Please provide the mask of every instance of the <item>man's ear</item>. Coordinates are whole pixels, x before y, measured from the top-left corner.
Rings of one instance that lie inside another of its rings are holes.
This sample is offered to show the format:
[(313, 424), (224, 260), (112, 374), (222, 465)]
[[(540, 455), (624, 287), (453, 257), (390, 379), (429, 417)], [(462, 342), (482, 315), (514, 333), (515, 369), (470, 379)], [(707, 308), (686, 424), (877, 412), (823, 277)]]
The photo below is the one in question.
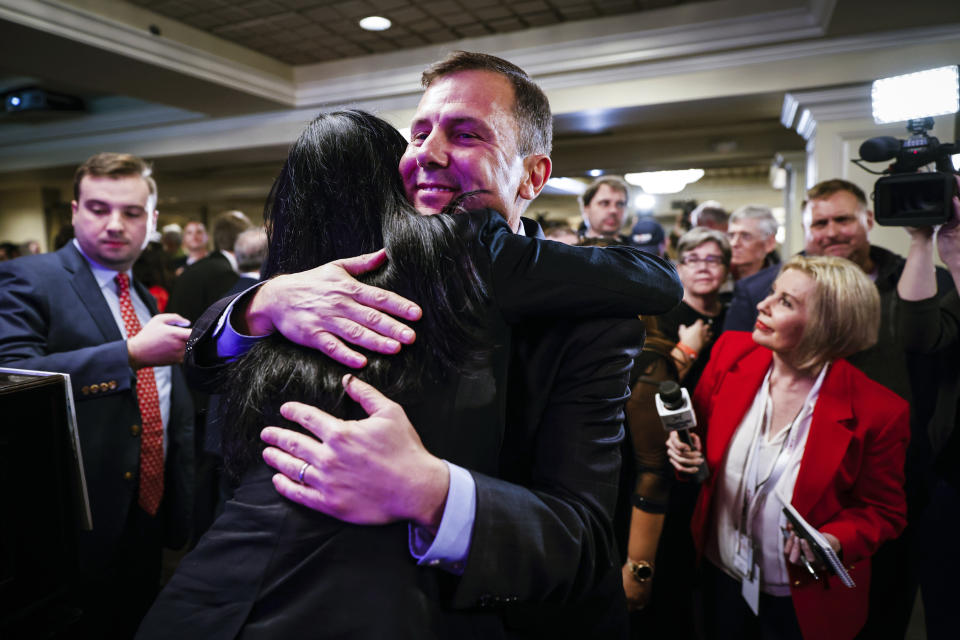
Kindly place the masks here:
[(865, 227), (868, 232), (873, 228), (875, 221), (874, 212), (868, 208), (865, 212)]
[(764, 248), (767, 254), (771, 252), (776, 248), (777, 241), (776, 240), (776, 234), (771, 234), (767, 239), (764, 245)]
[(550, 177), (552, 168), (552, 162), (548, 155), (542, 154), (531, 154), (523, 159), (525, 175), (518, 189), (518, 196), (526, 200), (531, 201), (537, 197)]
[(76, 200), (72, 200), (70, 204), (71, 204), (72, 219), (70, 223), (75, 224), (72, 217), (75, 217), (78, 210), (78, 203)]

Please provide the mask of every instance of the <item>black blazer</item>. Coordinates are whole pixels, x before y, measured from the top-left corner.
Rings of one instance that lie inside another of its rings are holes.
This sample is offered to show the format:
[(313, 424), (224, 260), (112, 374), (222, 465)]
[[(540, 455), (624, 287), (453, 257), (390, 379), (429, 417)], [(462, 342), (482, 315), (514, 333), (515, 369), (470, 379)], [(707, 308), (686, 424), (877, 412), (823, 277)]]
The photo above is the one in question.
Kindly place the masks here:
[[(105, 563), (126, 525), (129, 509), (138, 490), (140, 438), (131, 433), (131, 426), (142, 423), (133, 386), (136, 377), (129, 365), (126, 344), (86, 260), (70, 242), (56, 252), (0, 263), (0, 363), (9, 367), (70, 373), (79, 431), (82, 456), (92, 511), (93, 531), (81, 537), (81, 565), (86, 569)], [(161, 506), (167, 545), (177, 547), (186, 541), (192, 508), (193, 466), (193, 410), (179, 365), (172, 368), (171, 412), (166, 437), (167, 444), (164, 497)], [(134, 282), (135, 290), (154, 315), (157, 311), (153, 297), (139, 282)]]
[(757, 306), (761, 301), (769, 295), (774, 281), (779, 273), (782, 265), (774, 264), (736, 282), (731, 302), (727, 310), (723, 327), (723, 331), (753, 331), (758, 315)]
[[(486, 212), (480, 239), (490, 259), (491, 292), (503, 319), (491, 332), (496, 347), (489, 368), (473, 375), (449, 381), (449, 392), (430, 394), (428, 411), (405, 407), (430, 451), (470, 470), (477, 484), (477, 512), (470, 554), (462, 577), (424, 568), (439, 584), (437, 597), (424, 596), (445, 606), (442, 629), (458, 628), (453, 637), (475, 633), (479, 637), (506, 637), (514, 626), (524, 630), (531, 620), (544, 619), (536, 603), (515, 614), (505, 612), (519, 602), (577, 605), (593, 602), (599, 585), (618, 564), (613, 547), (611, 522), (617, 487), (623, 406), (631, 361), (643, 342), (642, 324), (635, 320), (593, 321), (580, 326), (552, 321), (544, 317), (631, 316), (665, 311), (677, 303), (683, 293), (673, 267), (655, 256), (629, 248), (579, 248), (512, 234), (495, 212)], [(210, 385), (223, 365), (216, 361), (211, 331), (229, 299), (217, 303), (197, 323), (188, 345), (187, 365), (193, 378)], [(342, 607), (357, 609), (377, 586), (378, 577), (371, 577), (362, 591), (340, 590)], [(522, 318), (531, 318), (511, 362), (510, 332), (503, 321), (516, 322)], [(615, 628), (625, 625), (625, 606), (614, 607)], [(147, 633), (149, 620), (170, 620), (170, 615), (150, 616), (140, 630)], [(582, 620), (591, 626), (605, 623), (596, 618)], [(403, 549), (403, 562), (413, 565), (408, 552)]]
[(209, 306), (227, 294), (240, 277), (233, 269), (228, 259), (221, 252), (216, 251), (187, 267), (175, 280), (166, 312), (180, 314), (194, 323)]

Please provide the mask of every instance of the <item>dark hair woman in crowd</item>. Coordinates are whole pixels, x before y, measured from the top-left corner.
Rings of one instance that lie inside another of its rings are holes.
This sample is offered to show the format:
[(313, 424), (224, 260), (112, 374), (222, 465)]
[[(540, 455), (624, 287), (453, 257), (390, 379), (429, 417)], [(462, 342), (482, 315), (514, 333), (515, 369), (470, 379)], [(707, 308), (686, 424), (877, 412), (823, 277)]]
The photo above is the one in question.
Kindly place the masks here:
[[(866, 621), (871, 557), (881, 543), (899, 535), (905, 525), (904, 463), (909, 433), (909, 407), (905, 401), (842, 359), (875, 343), (879, 330), (880, 302), (876, 287), (856, 264), (836, 257), (795, 257), (785, 264), (771, 294), (758, 305), (759, 316), (753, 334), (729, 331), (720, 335), (693, 399), (705, 437), (706, 462), (712, 474), (702, 487), (691, 526), (696, 547), (704, 561), (705, 627), (710, 637), (746, 639), (761, 638), (852, 639)], [(818, 564), (809, 547), (788, 529), (782, 500), (786, 500), (825, 538), (847, 568), (856, 586), (849, 588)], [(668, 439), (668, 453), (676, 470), (689, 472), (705, 460), (700, 438), (694, 438), (692, 447), (682, 443), (674, 431)], [(808, 571), (801, 556), (811, 563)]]
[[(424, 309), (416, 342), (394, 355), (366, 352), (368, 363), (357, 375), (403, 406), (427, 448), (441, 456), (460, 445), (452, 403), (460, 376), (474, 373), (493, 359), (507, 332), (506, 322), (533, 315), (633, 315), (644, 305), (638, 279), (612, 293), (605, 285), (629, 269), (635, 254), (574, 247), (515, 235), (496, 211), (485, 210), (451, 215), (419, 216), (406, 201), (396, 165), (407, 144), (390, 124), (361, 111), (345, 111), (318, 116), (294, 143), (264, 213), (271, 242), (262, 277), (302, 271), (339, 259), (386, 249), (387, 263), (359, 279), (416, 301)], [(284, 500), (272, 487), (273, 471), (262, 462), (260, 432), (267, 423), (300, 429), (279, 414), (281, 404), (293, 400), (316, 406), (340, 418), (365, 418), (363, 410), (345, 395), (342, 380), (351, 370), (319, 352), (296, 345), (277, 334), (263, 340), (231, 366), (225, 386), (224, 454), (228, 470), (240, 480), (233, 498), (194, 551), (187, 556), (141, 626), (138, 637), (220, 638), (295, 637), (304, 632), (325, 637), (424, 638), (450, 634), (439, 607), (437, 570), (418, 567), (409, 554), (407, 523), (358, 527)], [(559, 274), (578, 273), (573, 282)], [(490, 434), (498, 434), (498, 424), (490, 424)]]

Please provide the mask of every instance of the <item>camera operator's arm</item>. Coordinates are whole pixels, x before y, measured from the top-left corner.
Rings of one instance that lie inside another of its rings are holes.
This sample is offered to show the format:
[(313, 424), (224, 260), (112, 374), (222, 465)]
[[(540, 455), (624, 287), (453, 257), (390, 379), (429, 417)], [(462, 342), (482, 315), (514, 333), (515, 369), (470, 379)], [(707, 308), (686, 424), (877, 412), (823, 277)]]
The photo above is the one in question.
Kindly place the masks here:
[(934, 228), (928, 227), (905, 227), (910, 236), (910, 247), (907, 259), (897, 287), (898, 296), (903, 300), (910, 301), (923, 300), (934, 297), (937, 292), (933, 244)]
[[(911, 301), (925, 300), (934, 297), (937, 293), (936, 273), (934, 264), (933, 245), (934, 229), (930, 227), (906, 227), (911, 239), (911, 244), (904, 270), (898, 283), (898, 295), (902, 300)], [(953, 199), (953, 215), (937, 232), (937, 245), (941, 259), (948, 268), (956, 287), (960, 290), (960, 199), (955, 195)], [(955, 176), (956, 182), (960, 193), (960, 176)]]
[[(933, 236), (931, 228), (907, 229), (911, 234), (911, 247), (898, 287), (898, 294), (901, 300), (899, 318), (899, 332), (904, 340), (904, 345), (910, 352), (931, 353), (954, 345), (960, 338), (960, 307), (955, 289), (942, 296), (938, 296), (937, 275), (933, 262)], [(947, 265), (955, 283), (960, 283), (960, 199), (953, 197), (954, 215), (937, 233), (937, 243), (941, 260)]]
[[(956, 194), (953, 198), (954, 215), (948, 222), (941, 226), (937, 235), (937, 242), (940, 258), (948, 268), (957, 289), (960, 290), (960, 198)], [(957, 187), (957, 193), (960, 193), (960, 176), (955, 176)]]

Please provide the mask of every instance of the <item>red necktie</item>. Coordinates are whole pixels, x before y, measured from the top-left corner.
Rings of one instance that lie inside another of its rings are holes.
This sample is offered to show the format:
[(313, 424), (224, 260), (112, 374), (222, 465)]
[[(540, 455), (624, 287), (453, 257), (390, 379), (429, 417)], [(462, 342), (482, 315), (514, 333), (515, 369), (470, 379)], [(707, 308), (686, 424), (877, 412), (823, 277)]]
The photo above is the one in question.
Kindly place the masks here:
[[(139, 504), (148, 514), (155, 515), (163, 493), (163, 432), (157, 387), (153, 367), (143, 367), (137, 371), (136, 391), (142, 423), (140, 459)], [(131, 302), (129, 276), (125, 273), (118, 273), (115, 279), (117, 283), (120, 312), (123, 319), (128, 340), (140, 332), (141, 325)]]

